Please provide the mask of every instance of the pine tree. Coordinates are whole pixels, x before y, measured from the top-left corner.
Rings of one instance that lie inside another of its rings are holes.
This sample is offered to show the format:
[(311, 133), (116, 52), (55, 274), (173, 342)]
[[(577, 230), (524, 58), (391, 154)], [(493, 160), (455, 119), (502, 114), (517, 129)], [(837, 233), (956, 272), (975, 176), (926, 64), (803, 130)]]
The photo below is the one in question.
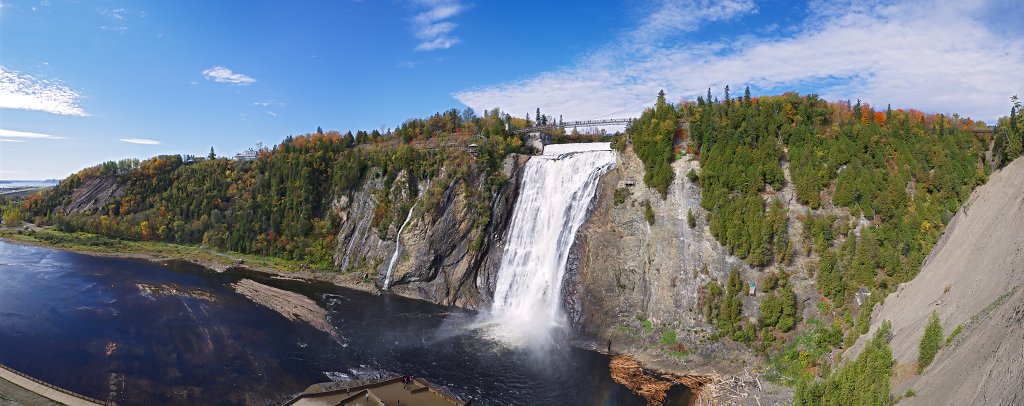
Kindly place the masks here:
[(213, 147), (211, 145), (210, 151), (208, 155), (208, 159), (212, 160), (216, 159), (216, 155)]
[(920, 373), (933, 362), (936, 355), (942, 344), (944, 337), (940, 320), (934, 309), (930, 316), (919, 346), (918, 369), (918, 373)]

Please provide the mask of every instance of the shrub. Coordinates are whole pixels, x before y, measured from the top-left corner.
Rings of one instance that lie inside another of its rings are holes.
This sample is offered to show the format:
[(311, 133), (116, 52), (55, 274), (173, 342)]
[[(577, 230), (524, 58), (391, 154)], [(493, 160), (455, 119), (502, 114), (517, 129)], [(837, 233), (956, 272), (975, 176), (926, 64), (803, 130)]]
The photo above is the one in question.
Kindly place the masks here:
[(655, 215), (652, 207), (649, 201), (645, 200), (643, 204), (644, 206), (644, 215), (647, 222), (652, 226), (655, 224)]
[(625, 187), (621, 187), (615, 190), (614, 195), (613, 202), (616, 207), (624, 203), (631, 194), (629, 189)]
[(941, 322), (934, 309), (930, 316), (919, 346), (918, 369), (919, 374), (932, 363), (937, 353), (943, 342), (943, 336)]
[(675, 345), (677, 342), (677, 336), (676, 331), (667, 327), (663, 327), (662, 334), (660, 342), (664, 345), (669, 346)]
[(962, 331), (963, 326), (962, 325), (958, 325), (950, 334), (945, 341), (944, 346), (948, 346)]
[(22, 221), (21, 219), (22, 217), (21, 212), (18, 208), (14, 207), (7, 207), (3, 212), (3, 224), (8, 227), (15, 227), (20, 226)]
[(696, 226), (696, 218), (692, 211), (693, 210), (688, 210), (687, 213), (687, 223), (690, 229), (697, 227)]
[(691, 168), (687, 173), (686, 175), (688, 179), (692, 182), (696, 182), (699, 180), (699, 176), (694, 169)]

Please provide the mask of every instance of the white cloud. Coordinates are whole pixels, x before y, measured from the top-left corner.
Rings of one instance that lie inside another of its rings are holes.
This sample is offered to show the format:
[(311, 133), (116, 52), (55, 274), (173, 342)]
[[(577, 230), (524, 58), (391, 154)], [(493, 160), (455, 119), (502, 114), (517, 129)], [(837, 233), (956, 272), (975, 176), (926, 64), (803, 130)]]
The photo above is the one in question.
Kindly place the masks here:
[(726, 0), (715, 2), (711, 5), (707, 2), (700, 3), (686, 0), (665, 0), (655, 6), (654, 10), (650, 14), (631, 35), (635, 40), (650, 41), (655, 40), (659, 37), (676, 32), (694, 31), (702, 24), (707, 22), (726, 21), (736, 17), (754, 12), (757, 8), (753, 0)]
[(257, 81), (253, 78), (244, 74), (234, 72), (230, 69), (222, 66), (216, 66), (205, 70), (202, 72), (203, 76), (210, 80), (220, 83), (226, 83), (238, 85), (248, 85)]
[[(9, 142), (21, 142), (25, 139), (47, 139), (52, 140), (65, 139), (65, 137), (56, 136), (47, 134), (0, 129), (0, 139)], [(17, 140), (9, 140), (12, 138)]]
[(910, 107), (933, 112), (955, 112), (986, 121), (1007, 113), (1009, 96), (1024, 87), (1024, 37), (994, 34), (988, 22), (978, 16), (989, 6), (983, 1), (963, 3), (952, 0), (911, 0), (896, 4), (860, 2), (855, 7), (831, 2), (812, 2), (808, 19), (792, 35), (768, 38), (735, 36), (714, 42), (694, 42), (671, 45), (659, 44), (657, 38), (676, 23), (698, 25), (706, 21), (722, 21), (756, 10), (742, 2), (726, 7), (721, 4), (689, 9), (704, 19), (698, 21), (670, 6), (660, 8), (666, 12), (651, 17), (621, 39), (594, 52), (575, 65), (522, 80), (458, 92), (454, 96), (463, 103), (479, 110), (497, 106), (519, 116), (537, 107), (575, 119), (598, 118), (611, 111), (626, 109), (620, 115), (636, 115), (643, 107), (628, 108), (637, 103), (650, 103), (659, 89), (664, 89), (673, 97), (695, 98), (711, 87), (717, 96), (725, 85), (732, 85), (735, 94), (747, 84), (764, 92), (774, 93), (796, 88), (812, 88), (828, 100), (859, 98), (878, 106)]
[(78, 105), (81, 94), (55, 81), (37, 79), (32, 76), (14, 71), (0, 65), (0, 108), (18, 109), (43, 111), (55, 114), (78, 116), (85, 116), (89, 115)]
[(161, 143), (160, 141), (148, 139), (140, 138), (127, 138), (119, 140), (127, 143), (145, 145), (157, 145)]
[(25, 142), (24, 140), (12, 139), (0, 138), (0, 142), (4, 142), (21, 143)]
[(462, 41), (456, 36), (452, 35), (452, 31), (458, 26), (449, 20), (467, 9), (467, 6), (460, 4), (458, 0), (413, 0), (414, 5), (427, 9), (415, 15), (411, 20), (411, 31), (420, 42), (414, 49), (418, 51), (429, 51), (449, 48)]
[(129, 29), (127, 15), (128, 17), (129, 12), (123, 8), (119, 8), (113, 10), (98, 8), (97, 12), (110, 20), (110, 25), (104, 25), (100, 26), (101, 29), (115, 31), (123, 33)]

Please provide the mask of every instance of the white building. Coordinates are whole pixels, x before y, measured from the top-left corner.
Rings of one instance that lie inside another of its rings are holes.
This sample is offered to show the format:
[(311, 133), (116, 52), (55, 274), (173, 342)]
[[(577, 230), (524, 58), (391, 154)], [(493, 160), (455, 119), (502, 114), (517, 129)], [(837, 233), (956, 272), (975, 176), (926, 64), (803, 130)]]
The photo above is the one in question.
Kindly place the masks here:
[(250, 148), (244, 151), (240, 152), (235, 155), (234, 160), (239, 161), (252, 161), (258, 158), (259, 154), (258, 150)]

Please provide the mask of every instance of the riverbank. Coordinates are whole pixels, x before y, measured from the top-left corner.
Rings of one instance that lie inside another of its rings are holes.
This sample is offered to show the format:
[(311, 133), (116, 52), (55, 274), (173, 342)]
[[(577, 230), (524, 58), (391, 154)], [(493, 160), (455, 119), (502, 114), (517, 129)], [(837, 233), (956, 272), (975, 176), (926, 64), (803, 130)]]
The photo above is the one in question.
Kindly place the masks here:
[(94, 234), (78, 232), (74, 233), (59, 231), (53, 229), (35, 227), (28, 230), (9, 228), (0, 228), (0, 238), (10, 243), (49, 247), (88, 255), (117, 258), (133, 258), (147, 260), (158, 263), (165, 263), (171, 261), (186, 261), (221, 273), (232, 268), (242, 268), (286, 278), (299, 279), (333, 284), (345, 288), (376, 294), (381, 292), (370, 278), (365, 275), (311, 269), (300, 261), (290, 260), (274, 257), (229, 252), (225, 253), (205, 247), (150, 241), (136, 241), (115, 239)]
[[(185, 261), (196, 264), (215, 272), (224, 272), (233, 268), (244, 268), (273, 275), (277, 277), (330, 283), (337, 286), (376, 294), (380, 292), (370, 279), (356, 274), (325, 271), (305, 270), (300, 262), (261, 256), (219, 252), (208, 248), (149, 241), (126, 241), (85, 233), (71, 233), (37, 228), (30, 231), (20, 231), (13, 229), (0, 229), (0, 239), (12, 243), (47, 247), (101, 257), (145, 259), (156, 263), (166, 263), (170, 261)], [(243, 282), (241, 294), (257, 303), (288, 316), (300, 309), (316, 307), (302, 306), (302, 301), (282, 299), (282, 290), (260, 286), (254, 290), (249, 282)], [(633, 356), (643, 368), (656, 375), (669, 375), (675, 378), (665, 380), (680, 383), (680, 379), (687, 379), (692, 370), (679, 362), (661, 362), (638, 348), (616, 348), (614, 352)], [(338, 340), (338, 333), (325, 328), (322, 324), (325, 315), (311, 310), (295, 317), (331, 334)], [(602, 347), (587, 340), (573, 342), (576, 347), (597, 352), (604, 352)], [(718, 381), (720, 377), (715, 376), (711, 381)], [(694, 393), (702, 393), (696, 389)]]

